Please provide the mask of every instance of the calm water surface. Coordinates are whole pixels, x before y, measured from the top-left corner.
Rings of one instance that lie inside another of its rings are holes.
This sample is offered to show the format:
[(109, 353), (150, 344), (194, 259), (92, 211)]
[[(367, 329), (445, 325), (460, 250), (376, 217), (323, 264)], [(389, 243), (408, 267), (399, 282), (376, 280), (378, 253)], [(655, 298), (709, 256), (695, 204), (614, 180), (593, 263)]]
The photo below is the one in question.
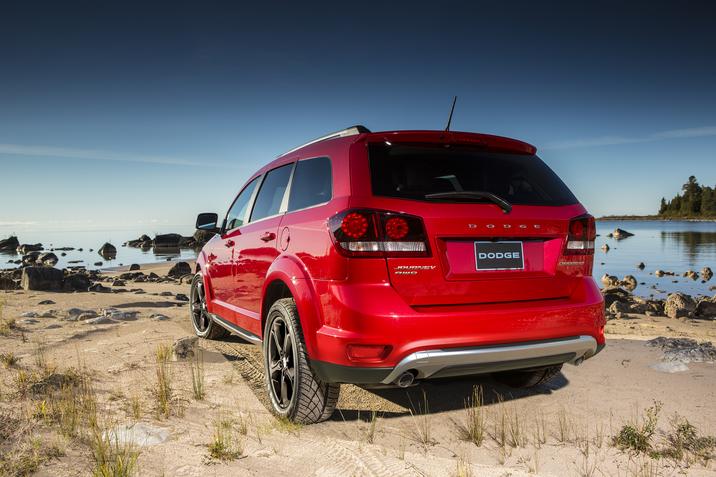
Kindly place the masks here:
[[(598, 280), (605, 272), (622, 278), (628, 274), (634, 275), (640, 284), (635, 291), (638, 295), (663, 297), (667, 293), (678, 291), (694, 295), (699, 294), (711, 296), (716, 292), (708, 290), (710, 286), (716, 286), (716, 278), (712, 278), (709, 282), (702, 283), (700, 279), (695, 281), (682, 276), (684, 271), (691, 270), (698, 272), (705, 266), (710, 266), (716, 274), (716, 222), (650, 221), (598, 221), (595, 260), (594, 275)], [(605, 236), (618, 227), (633, 233), (633, 237), (617, 241)], [(659, 278), (654, 275), (656, 269), (676, 272), (678, 276), (666, 276)], [(647, 265), (643, 271), (637, 268), (639, 261)], [(601, 246), (606, 243), (611, 249), (607, 252), (602, 251)], [(656, 290), (650, 287), (656, 286)]]
[[(598, 280), (605, 272), (622, 278), (626, 274), (634, 275), (640, 283), (635, 293), (645, 296), (652, 295), (662, 297), (668, 292), (679, 291), (691, 294), (715, 295), (708, 287), (716, 285), (716, 277), (706, 284), (680, 276), (687, 270), (700, 271), (703, 266), (710, 266), (716, 273), (716, 222), (598, 221), (597, 226), (598, 233), (595, 257), (594, 275)], [(112, 230), (73, 231), (16, 231), (21, 243), (42, 243), (46, 248), (67, 246), (84, 249), (84, 251), (67, 251), (65, 258), (56, 253), (60, 259), (59, 267), (69, 266), (69, 261), (82, 260), (80, 264), (91, 268), (102, 268), (135, 263), (149, 263), (173, 259), (194, 259), (197, 253), (190, 249), (156, 251), (122, 247), (122, 243), (146, 233), (152, 237), (156, 234), (144, 230), (116, 229)], [(96, 252), (105, 241), (117, 246), (118, 252), (115, 260), (105, 260)], [(618, 227), (630, 231), (635, 236), (619, 241), (605, 236)], [(155, 232), (165, 233), (174, 232), (189, 236), (194, 232), (190, 227), (176, 227)], [(679, 276), (657, 278), (653, 273), (658, 269), (676, 272)], [(20, 257), (14, 254), (0, 256), (0, 268), (4, 268), (2, 262)], [(0, 237), (5, 238), (14, 231), (0, 227)], [(605, 243), (610, 246), (610, 251), (605, 253), (600, 248)], [(642, 271), (637, 268), (638, 262), (645, 262), (646, 268)], [(95, 262), (102, 262), (101, 266), (94, 266)]]

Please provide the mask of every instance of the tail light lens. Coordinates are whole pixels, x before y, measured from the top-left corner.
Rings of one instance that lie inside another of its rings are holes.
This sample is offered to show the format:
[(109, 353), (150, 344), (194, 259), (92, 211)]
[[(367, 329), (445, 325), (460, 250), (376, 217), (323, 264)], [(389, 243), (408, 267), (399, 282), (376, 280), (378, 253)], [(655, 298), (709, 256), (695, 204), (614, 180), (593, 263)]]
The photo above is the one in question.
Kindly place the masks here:
[(568, 235), (564, 253), (566, 255), (594, 255), (594, 246), (596, 235), (595, 219), (590, 215), (586, 214), (575, 218), (570, 221)]
[(334, 242), (339, 252), (344, 255), (354, 257), (418, 257), (430, 255), (425, 229), (422, 219), (412, 215), (366, 209), (351, 209), (337, 214), (329, 219), (328, 225)]

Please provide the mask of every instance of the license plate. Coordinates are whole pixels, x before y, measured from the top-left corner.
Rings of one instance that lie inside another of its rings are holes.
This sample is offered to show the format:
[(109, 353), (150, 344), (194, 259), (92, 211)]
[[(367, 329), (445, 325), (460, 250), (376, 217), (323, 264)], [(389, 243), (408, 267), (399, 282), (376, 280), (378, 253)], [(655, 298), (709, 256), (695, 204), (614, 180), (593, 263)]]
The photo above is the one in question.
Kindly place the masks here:
[(523, 245), (521, 241), (500, 241), (496, 242), (488, 241), (475, 241), (476, 270), (519, 270), (524, 269), (523, 250)]

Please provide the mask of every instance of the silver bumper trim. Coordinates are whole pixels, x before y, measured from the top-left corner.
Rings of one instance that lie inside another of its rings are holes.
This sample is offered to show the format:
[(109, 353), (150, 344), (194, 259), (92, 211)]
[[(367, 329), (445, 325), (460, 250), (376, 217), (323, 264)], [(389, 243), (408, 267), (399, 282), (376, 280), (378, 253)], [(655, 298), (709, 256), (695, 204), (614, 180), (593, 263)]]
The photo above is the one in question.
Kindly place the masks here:
[(470, 366), (488, 368), (490, 364), (495, 364), (495, 369), (504, 370), (511, 368), (509, 362), (516, 362), (514, 370), (519, 368), (518, 364), (549, 357), (562, 357), (564, 361), (574, 364), (576, 360), (586, 359), (594, 355), (597, 351), (597, 342), (592, 336), (584, 336), (522, 344), (465, 348), (426, 350), (413, 353), (403, 359), (381, 383), (388, 384), (392, 383), (400, 376), (407, 371), (415, 371), (417, 379), (424, 379), (448, 368), (455, 368), (451, 375), (459, 375), (461, 368), (465, 370), (464, 374), (475, 374), (470, 371)]

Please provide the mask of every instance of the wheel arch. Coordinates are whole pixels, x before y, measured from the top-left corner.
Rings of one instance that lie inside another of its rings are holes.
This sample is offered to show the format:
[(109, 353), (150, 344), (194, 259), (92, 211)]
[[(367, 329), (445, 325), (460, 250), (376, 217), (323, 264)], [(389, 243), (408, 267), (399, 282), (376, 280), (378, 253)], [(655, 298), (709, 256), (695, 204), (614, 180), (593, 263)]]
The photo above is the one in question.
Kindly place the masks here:
[(315, 356), (316, 342), (316, 332), (321, 324), (319, 302), (309, 276), (302, 264), (292, 257), (283, 255), (278, 258), (269, 269), (262, 291), (260, 317), (261, 315), (261, 332), (263, 333), (269, 309), (276, 300), (289, 297), (293, 298), (295, 302), (307, 352), (311, 356)]

